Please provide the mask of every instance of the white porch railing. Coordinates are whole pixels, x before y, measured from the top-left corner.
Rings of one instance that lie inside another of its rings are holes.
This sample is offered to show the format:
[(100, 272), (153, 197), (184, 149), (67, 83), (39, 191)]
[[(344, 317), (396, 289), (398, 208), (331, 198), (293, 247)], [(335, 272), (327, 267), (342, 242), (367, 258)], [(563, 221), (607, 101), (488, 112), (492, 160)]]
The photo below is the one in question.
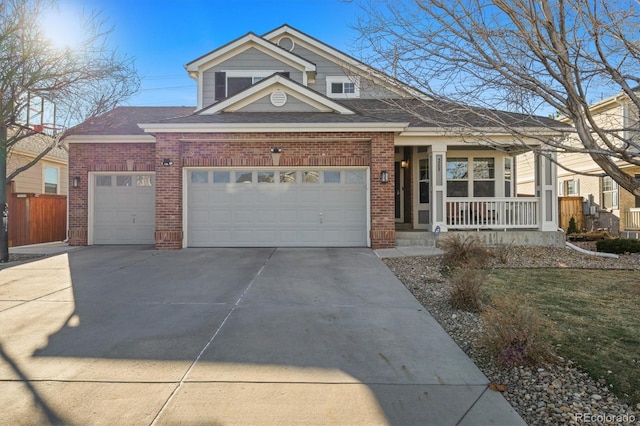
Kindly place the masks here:
[(626, 209), (625, 230), (640, 230), (640, 208), (630, 208)]
[(539, 198), (530, 197), (516, 198), (459, 198), (447, 198), (446, 209), (446, 221), (448, 229), (536, 229), (540, 227), (539, 206)]

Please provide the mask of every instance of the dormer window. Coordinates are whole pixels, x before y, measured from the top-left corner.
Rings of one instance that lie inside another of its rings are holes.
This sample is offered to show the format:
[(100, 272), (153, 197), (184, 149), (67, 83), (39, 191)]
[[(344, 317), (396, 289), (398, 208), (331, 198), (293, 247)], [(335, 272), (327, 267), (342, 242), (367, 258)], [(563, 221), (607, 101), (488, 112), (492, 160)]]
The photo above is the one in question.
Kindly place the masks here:
[(326, 76), (327, 92), (327, 96), (333, 98), (359, 98), (360, 94), (359, 91), (359, 77), (339, 76)]

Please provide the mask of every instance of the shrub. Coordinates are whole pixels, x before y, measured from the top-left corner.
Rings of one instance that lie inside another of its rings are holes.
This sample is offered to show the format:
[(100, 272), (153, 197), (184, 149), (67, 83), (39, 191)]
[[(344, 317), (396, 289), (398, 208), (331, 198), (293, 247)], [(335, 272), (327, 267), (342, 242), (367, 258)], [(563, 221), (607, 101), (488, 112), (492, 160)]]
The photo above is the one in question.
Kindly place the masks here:
[(617, 238), (615, 239), (609, 239), (601, 240), (596, 242), (596, 246), (598, 251), (604, 252), (621, 254), (626, 253), (636, 253), (640, 252), (640, 240), (634, 240)]
[(455, 270), (450, 279), (452, 286), (450, 294), (450, 304), (454, 308), (470, 312), (479, 312), (481, 307), (480, 294), (480, 287), (483, 281), (482, 275), (477, 268), (466, 266)]
[(501, 244), (494, 247), (492, 251), (493, 255), (503, 264), (507, 264), (513, 252), (513, 244)]
[(527, 299), (518, 295), (508, 294), (497, 297), (493, 300), (493, 307), (487, 307), (481, 316), (484, 324), (484, 330), (483, 341), (488, 350), (495, 356), (498, 363), (505, 366), (517, 366), (536, 365), (551, 358), (551, 345), (549, 341), (552, 333), (551, 324), (540, 316)]
[(476, 267), (482, 267), (489, 261), (489, 252), (478, 237), (474, 236), (466, 236), (459, 234), (452, 234), (443, 239), (438, 245), (445, 253), (443, 257), (443, 266), (447, 269), (452, 269), (465, 266)]
[(567, 234), (571, 235), (572, 234), (578, 233), (579, 230), (578, 230), (575, 217), (572, 216), (569, 221), (568, 229)]

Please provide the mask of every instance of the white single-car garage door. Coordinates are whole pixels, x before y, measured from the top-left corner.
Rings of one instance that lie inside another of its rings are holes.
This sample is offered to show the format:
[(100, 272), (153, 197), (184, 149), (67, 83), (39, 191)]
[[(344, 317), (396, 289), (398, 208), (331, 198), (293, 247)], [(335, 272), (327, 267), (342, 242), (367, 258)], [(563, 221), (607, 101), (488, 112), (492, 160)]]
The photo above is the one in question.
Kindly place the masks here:
[(155, 177), (151, 174), (141, 174), (93, 174), (91, 178), (93, 187), (93, 223), (92, 244), (153, 244), (155, 228)]
[(367, 246), (367, 169), (320, 169), (289, 170), (277, 169), (230, 170), (226, 169), (192, 169), (186, 172), (187, 190), (187, 242), (189, 247), (314, 246)]

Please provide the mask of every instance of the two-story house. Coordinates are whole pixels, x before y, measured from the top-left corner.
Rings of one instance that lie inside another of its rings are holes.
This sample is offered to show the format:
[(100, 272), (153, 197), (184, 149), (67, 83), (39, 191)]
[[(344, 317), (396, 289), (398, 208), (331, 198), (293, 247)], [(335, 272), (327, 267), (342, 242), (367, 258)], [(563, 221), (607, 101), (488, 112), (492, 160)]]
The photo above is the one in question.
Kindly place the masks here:
[[(249, 33), (186, 64), (186, 70), (197, 82), (196, 107), (121, 107), (79, 125), (66, 138), (70, 148), (70, 244), (152, 244), (161, 249), (225, 246), (348, 246), (393, 247), (400, 232), (482, 231), (486, 239), (497, 242), (563, 245), (562, 234), (557, 232), (556, 170), (548, 159), (537, 159), (537, 196), (516, 198), (515, 159), (509, 148), (522, 145), (507, 133), (482, 120), (460, 121), (468, 130), (465, 136), (449, 123), (456, 105), (434, 99), (286, 24), (261, 36)], [(503, 118), (512, 124), (548, 131), (554, 120), (503, 113)], [(499, 150), (471, 137), (476, 130), (502, 146)]]

